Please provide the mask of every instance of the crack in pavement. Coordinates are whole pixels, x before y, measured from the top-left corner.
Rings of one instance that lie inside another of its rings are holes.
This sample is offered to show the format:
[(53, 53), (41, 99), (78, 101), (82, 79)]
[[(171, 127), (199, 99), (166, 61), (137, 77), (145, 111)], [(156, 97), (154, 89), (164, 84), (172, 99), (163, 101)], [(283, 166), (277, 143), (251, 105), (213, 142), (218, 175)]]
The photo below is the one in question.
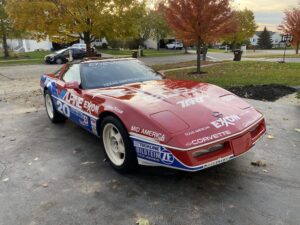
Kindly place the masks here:
[(10, 80), (14, 80), (14, 79), (2, 74), (1, 72), (0, 75), (1, 76), (2, 76)]

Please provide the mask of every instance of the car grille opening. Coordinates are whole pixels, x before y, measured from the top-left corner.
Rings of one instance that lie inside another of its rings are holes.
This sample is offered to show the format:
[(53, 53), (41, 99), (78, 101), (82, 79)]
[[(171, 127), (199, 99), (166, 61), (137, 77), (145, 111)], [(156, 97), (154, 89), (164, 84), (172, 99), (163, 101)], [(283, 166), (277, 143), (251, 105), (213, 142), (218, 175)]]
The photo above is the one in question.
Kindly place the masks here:
[(224, 148), (224, 143), (220, 144), (218, 144), (207, 149), (202, 149), (198, 151), (193, 152), (193, 157), (196, 158), (204, 155), (210, 153), (217, 151), (218, 151)]
[(251, 136), (253, 141), (256, 141), (259, 137), (265, 130), (264, 122), (261, 122), (260, 124), (256, 126), (252, 129), (250, 131)]

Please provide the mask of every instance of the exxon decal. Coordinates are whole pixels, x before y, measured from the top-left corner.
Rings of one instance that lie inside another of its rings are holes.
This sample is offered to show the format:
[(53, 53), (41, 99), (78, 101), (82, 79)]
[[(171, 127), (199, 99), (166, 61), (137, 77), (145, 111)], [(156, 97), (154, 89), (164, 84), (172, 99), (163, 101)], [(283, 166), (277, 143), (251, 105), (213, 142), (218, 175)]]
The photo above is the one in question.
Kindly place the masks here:
[(235, 122), (240, 120), (240, 117), (237, 115), (229, 115), (231, 116), (222, 117), (224, 118), (220, 118), (217, 120), (210, 123), (214, 126), (214, 127), (218, 129), (224, 127), (234, 126), (235, 124)]

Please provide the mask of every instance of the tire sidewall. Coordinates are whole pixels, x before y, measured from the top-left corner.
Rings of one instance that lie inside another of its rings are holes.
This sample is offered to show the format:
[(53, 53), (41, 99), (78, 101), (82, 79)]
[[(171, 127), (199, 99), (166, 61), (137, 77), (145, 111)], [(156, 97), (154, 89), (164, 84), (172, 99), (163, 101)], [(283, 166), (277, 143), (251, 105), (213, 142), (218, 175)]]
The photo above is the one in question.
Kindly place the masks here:
[[(46, 109), (46, 113), (48, 117), (52, 123), (57, 123), (64, 122), (67, 118), (58, 112), (55, 107), (55, 104), (49, 90), (45, 90), (44, 95), (44, 104)], [(46, 101), (46, 96), (47, 94), (50, 98), (52, 103), (53, 113), (53, 118), (50, 117), (47, 110)]]
[[(113, 116), (108, 116), (103, 119), (103, 120), (100, 125), (100, 129), (101, 145), (104, 151), (106, 156), (110, 163), (112, 167), (118, 171), (118, 172), (125, 173), (133, 172), (137, 167), (138, 163), (137, 162), (137, 156), (132, 142), (128, 134), (128, 131), (119, 119)], [(105, 126), (110, 123), (113, 124), (118, 130), (121, 135), (122, 136), (125, 148), (125, 159), (122, 165), (118, 166), (111, 162), (109, 158), (104, 145), (103, 136), (103, 130)]]

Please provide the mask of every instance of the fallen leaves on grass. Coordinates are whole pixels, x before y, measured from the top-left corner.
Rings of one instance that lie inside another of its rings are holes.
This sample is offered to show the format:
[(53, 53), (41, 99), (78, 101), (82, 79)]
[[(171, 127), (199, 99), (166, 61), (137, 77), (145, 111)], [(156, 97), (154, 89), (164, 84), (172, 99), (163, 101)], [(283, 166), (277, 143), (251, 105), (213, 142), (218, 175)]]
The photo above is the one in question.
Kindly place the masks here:
[(137, 225), (150, 225), (150, 223), (148, 219), (143, 218), (139, 218), (136, 222)]

